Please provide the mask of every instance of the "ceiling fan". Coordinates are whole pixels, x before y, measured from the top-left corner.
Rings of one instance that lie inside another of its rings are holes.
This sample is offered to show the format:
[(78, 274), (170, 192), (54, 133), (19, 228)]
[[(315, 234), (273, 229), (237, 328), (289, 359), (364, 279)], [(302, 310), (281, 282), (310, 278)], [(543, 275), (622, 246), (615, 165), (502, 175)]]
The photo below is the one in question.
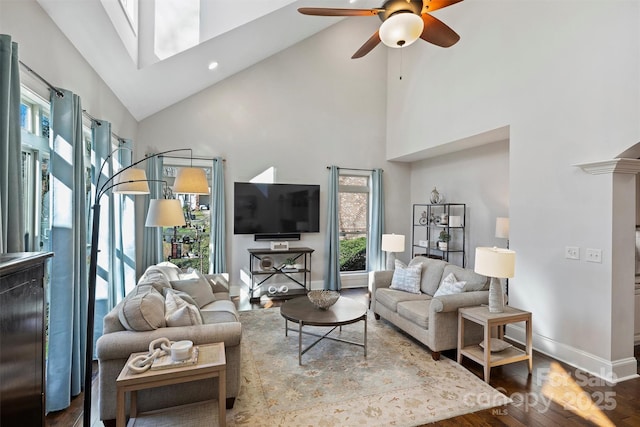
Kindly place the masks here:
[(302, 7), (297, 10), (304, 15), (324, 16), (370, 16), (377, 15), (383, 22), (379, 29), (353, 54), (352, 59), (361, 58), (367, 54), (381, 42), (390, 47), (399, 48), (408, 46), (419, 38), (436, 45), (443, 47), (449, 47), (458, 42), (460, 36), (448, 26), (428, 13), (454, 4), (463, 0), (387, 0), (381, 8), (363, 9), (325, 8)]

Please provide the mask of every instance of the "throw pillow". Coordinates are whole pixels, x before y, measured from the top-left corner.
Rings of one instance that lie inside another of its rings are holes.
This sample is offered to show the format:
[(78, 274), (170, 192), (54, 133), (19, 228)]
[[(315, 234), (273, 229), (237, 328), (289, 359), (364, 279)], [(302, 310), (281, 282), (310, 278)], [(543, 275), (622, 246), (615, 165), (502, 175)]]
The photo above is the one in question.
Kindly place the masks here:
[(118, 313), (119, 319), (125, 329), (132, 331), (148, 331), (157, 329), (165, 326), (164, 308), (164, 300), (161, 294), (152, 287), (148, 287), (148, 291), (135, 294), (125, 299), (122, 303), (120, 312)]
[(166, 288), (162, 290), (166, 301), (167, 295), (169, 293), (173, 293), (173, 294), (178, 296), (184, 300), (186, 302), (193, 305), (197, 306), (197, 302), (188, 294), (185, 292), (179, 291), (175, 289), (170, 288)]
[[(508, 348), (512, 347), (512, 344), (496, 338), (491, 338), (490, 341), (490, 350), (492, 353), (496, 352), (500, 352)], [(480, 347), (484, 349), (484, 339), (479, 345), (480, 345)]]
[(409, 266), (396, 259), (394, 272), (392, 278), (392, 282), (389, 288), (417, 294), (421, 293), (420, 290), (421, 265)]
[(206, 280), (196, 279), (185, 279), (183, 280), (173, 280), (170, 282), (174, 290), (175, 289), (184, 292), (190, 295), (200, 308), (216, 300), (216, 298), (210, 286)]
[(442, 281), (439, 287), (433, 296), (436, 297), (444, 295), (449, 295), (461, 293), (465, 290), (466, 281), (458, 281), (453, 273), (449, 273)]
[(173, 292), (168, 292), (165, 301), (165, 319), (167, 327), (190, 326), (203, 324), (202, 316), (196, 305), (190, 304)]

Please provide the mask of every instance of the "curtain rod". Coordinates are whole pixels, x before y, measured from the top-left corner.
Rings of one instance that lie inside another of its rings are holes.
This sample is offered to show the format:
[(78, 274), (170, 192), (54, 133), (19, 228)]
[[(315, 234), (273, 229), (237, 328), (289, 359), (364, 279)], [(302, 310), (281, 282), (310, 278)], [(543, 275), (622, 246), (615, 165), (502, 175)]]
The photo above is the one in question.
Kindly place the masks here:
[[(217, 161), (217, 158), (212, 158), (197, 156), (190, 157), (170, 155), (169, 156), (165, 155), (161, 155), (157, 157), (164, 157), (176, 159), (182, 159), (189, 160), (193, 159), (196, 160), (200, 160)], [(223, 158), (222, 161), (226, 163), (226, 159)]]
[[(30, 67), (20, 60), (19, 59), (19, 64), (23, 66), (28, 72), (32, 74), (43, 83), (59, 97), (61, 98), (64, 97), (64, 93), (50, 83)], [(91, 120), (95, 122), (99, 126), (101, 126), (101, 121), (97, 119), (90, 115), (87, 111), (83, 109), (83, 114), (87, 116)], [(125, 141), (125, 139), (112, 132), (112, 136), (116, 138), (119, 141)]]
[[(91, 115), (85, 110), (83, 108), (83, 115), (84, 115), (92, 121), (96, 123), (97, 127), (102, 125), (101, 120), (97, 119)], [(124, 142), (126, 140), (113, 132), (110, 134), (120, 142)]]
[(31, 73), (48, 87), (55, 92), (58, 97), (64, 97), (64, 94), (57, 88), (52, 85), (46, 80), (23, 62), (19, 59), (19, 64), (26, 68), (27, 71)]
[[(352, 168), (348, 168), (338, 167), (336, 168), (341, 169), (355, 171), (361, 171), (372, 172), (376, 169), (366, 169)], [(332, 166), (327, 166), (326, 169), (330, 169), (331, 167)], [(379, 169), (382, 171), (383, 173), (383, 169)]]

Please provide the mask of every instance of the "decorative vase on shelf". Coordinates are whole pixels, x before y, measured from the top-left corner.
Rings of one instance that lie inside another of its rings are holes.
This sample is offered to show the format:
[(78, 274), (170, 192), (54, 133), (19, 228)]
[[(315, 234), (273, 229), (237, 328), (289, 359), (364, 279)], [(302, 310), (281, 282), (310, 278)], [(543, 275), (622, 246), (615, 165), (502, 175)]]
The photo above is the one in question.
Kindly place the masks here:
[(436, 188), (435, 186), (431, 193), (430, 197), (430, 201), (432, 204), (436, 204), (440, 202), (441, 200), (440, 194), (439, 193)]

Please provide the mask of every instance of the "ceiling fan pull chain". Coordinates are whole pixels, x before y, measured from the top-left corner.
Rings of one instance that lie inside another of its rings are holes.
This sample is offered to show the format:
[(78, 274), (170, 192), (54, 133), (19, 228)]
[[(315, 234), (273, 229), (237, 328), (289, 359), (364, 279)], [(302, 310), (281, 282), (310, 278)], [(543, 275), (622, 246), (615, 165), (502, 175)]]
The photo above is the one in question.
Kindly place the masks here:
[(401, 47), (400, 52), (400, 73), (399, 80), (402, 80), (403, 61), (403, 50)]

